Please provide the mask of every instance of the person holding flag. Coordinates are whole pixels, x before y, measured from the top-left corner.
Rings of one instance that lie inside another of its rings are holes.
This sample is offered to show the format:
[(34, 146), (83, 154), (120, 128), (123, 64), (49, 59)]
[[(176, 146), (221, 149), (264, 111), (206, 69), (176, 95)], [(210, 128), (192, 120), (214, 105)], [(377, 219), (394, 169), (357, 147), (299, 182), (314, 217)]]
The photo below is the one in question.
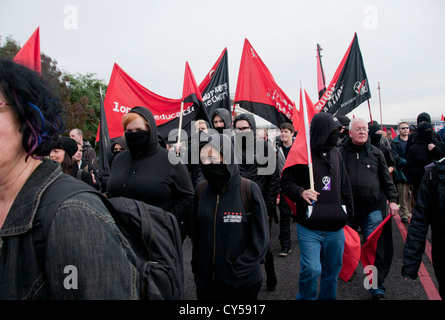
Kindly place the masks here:
[[(299, 142), (300, 140), (296, 139), (288, 156), (281, 178), (281, 192), (291, 201), (296, 203), (297, 209), (296, 219), (297, 223), (297, 232), (300, 249), (300, 261), (299, 290), (296, 300), (329, 300), (337, 298), (337, 280), (342, 267), (342, 263), (345, 238), (343, 228), (352, 217), (354, 213), (352, 193), (347, 172), (336, 146), (342, 125), (331, 113), (316, 113), (312, 119), (310, 127), (310, 151), (311, 159), (297, 159), (295, 150), (305, 148)], [(308, 168), (308, 163), (312, 163), (313, 173), (313, 188), (311, 184), (311, 174)], [(320, 289), (317, 297), (318, 279), (321, 275)], [(299, 135), (303, 136), (305, 132), (300, 124)]]
[[(351, 120), (350, 127), (349, 136), (344, 143), (339, 149), (347, 170), (353, 192), (355, 216), (350, 223), (351, 227), (356, 230), (360, 227), (363, 232), (363, 236), (366, 241), (370, 240), (370, 236), (375, 229), (379, 226), (387, 215), (388, 210), (387, 205), (387, 201), (389, 201), (389, 211), (392, 216), (398, 213), (397, 197), (398, 195), (383, 154), (378, 148), (372, 145), (368, 135), (368, 122), (361, 118), (355, 118)], [(369, 289), (373, 299), (383, 299), (386, 289), (383, 284), (385, 278), (388, 273), (392, 261), (393, 249), (391, 223), (386, 223), (380, 236), (378, 241), (375, 242), (374, 252), (375, 256), (374, 265), (377, 269), (378, 273), (378, 281), (377, 288), (373, 288)]]

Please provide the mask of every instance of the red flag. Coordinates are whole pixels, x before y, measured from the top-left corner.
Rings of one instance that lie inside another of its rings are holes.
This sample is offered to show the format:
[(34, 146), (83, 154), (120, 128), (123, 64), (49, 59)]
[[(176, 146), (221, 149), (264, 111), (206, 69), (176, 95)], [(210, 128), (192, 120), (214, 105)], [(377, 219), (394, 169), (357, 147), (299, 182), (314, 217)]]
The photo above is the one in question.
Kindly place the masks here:
[(317, 81), (318, 87), (319, 99), (322, 97), (326, 90), (325, 77), (323, 69), (321, 60), (321, 56), (320, 51), (322, 50), (318, 43), (317, 46)]
[(360, 259), (363, 266), (365, 267), (369, 265), (374, 265), (377, 249), (377, 243), (382, 233), (383, 228), (392, 216), (388, 214), (386, 218), (380, 224), (368, 237), (366, 241), (361, 250), (361, 254)]
[(360, 236), (355, 230), (350, 227), (346, 225), (343, 229), (345, 235), (345, 239), (342, 268), (340, 272), (339, 277), (346, 282), (348, 281), (354, 272), (357, 267), (360, 260), (361, 248)]
[(397, 135), (393, 128), (391, 126), (391, 134), (393, 140)]
[[(299, 118), (298, 132), (295, 140), (292, 145), (285, 163), (282, 172), (288, 167), (298, 164), (308, 164), (310, 159), (308, 159), (308, 152), (307, 145), (306, 134), (309, 134), (309, 127), (306, 128), (305, 122), (303, 118), (303, 101), (302, 92), (300, 89), (300, 114)], [(306, 108), (307, 108), (308, 124), (309, 124), (316, 112), (311, 100), (309, 96), (305, 90)], [(285, 196), (285, 200), (289, 206), (294, 215), (296, 215), (297, 209), (295, 204), (289, 199)], [(296, 113), (296, 107), (294, 110)]]
[(441, 121), (445, 121), (445, 118), (443, 114), (441, 116)]
[[(282, 171), (283, 171), (288, 167), (298, 164), (309, 164), (307, 145), (306, 134), (307, 131), (309, 134), (309, 127), (306, 128), (305, 123), (301, 117), (302, 108), (303, 100), (302, 93), (300, 90), (300, 118), (298, 130), (298, 133), (294, 141), (290, 150)], [(309, 124), (316, 112), (317, 113), (309, 96), (305, 90), (305, 95), (307, 110), (308, 120), (308, 124)]]
[(41, 61), (40, 46), (40, 42), (39, 27), (38, 27), (16, 55), (13, 60), (15, 62), (25, 66), (41, 74)]
[(247, 39), (245, 39), (240, 66), (234, 103), (238, 104), (242, 108), (256, 114), (279, 127), (283, 122), (292, 122), (293, 106), (293, 102), (276, 83), (272, 75), (266, 66), (260, 58)]
[(185, 104), (188, 103), (194, 103), (188, 107), (193, 107), (194, 115), (193, 120), (198, 119), (202, 119), (206, 121), (210, 125), (209, 117), (208, 117), (206, 109), (203, 103), (203, 99), (200, 92), (193, 74), (187, 61), (186, 64), (184, 78), (184, 83), (183, 87), (182, 100)]
[[(136, 106), (141, 106), (150, 109), (154, 116), (158, 126), (178, 117), (180, 111), (181, 99), (169, 99), (158, 95), (148, 90), (133, 79), (119, 66), (115, 62), (104, 101), (104, 109), (108, 126), (110, 138), (115, 138), (123, 135), (123, 129), (121, 124), (122, 116)], [(98, 142), (100, 134), (99, 128), (96, 138)]]

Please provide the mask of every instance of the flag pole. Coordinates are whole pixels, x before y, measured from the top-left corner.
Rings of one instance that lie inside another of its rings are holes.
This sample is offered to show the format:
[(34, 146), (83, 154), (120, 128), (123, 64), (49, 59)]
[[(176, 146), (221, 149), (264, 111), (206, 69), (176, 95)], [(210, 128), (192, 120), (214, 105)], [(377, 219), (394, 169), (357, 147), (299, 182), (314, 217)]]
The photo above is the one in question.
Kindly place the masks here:
[(368, 106), (370, 118), (371, 123), (373, 123), (372, 117), (370, 103), (368, 98), (367, 103), (368, 101)]
[(380, 91), (381, 87), (380, 88), (380, 84), (378, 81), (378, 88), (377, 88), (379, 92), (379, 99), (380, 115), (381, 129), (383, 130), (382, 112), (381, 101), (381, 95)]
[(179, 122), (178, 134), (178, 138), (177, 143), (180, 143), (181, 141), (181, 133), (183, 117), (183, 112), (184, 102), (182, 99), (181, 104), (181, 106)]
[(308, 160), (308, 164), (310, 183), (310, 189), (314, 191), (314, 185), (313, 170), (311, 153), (310, 142), (309, 125), (307, 109), (305, 92), (302, 79), (300, 79), (300, 86), (302, 95), (302, 99), (303, 105), (302, 103), (303, 113), (303, 119), (305, 126), (306, 143), (307, 148)]

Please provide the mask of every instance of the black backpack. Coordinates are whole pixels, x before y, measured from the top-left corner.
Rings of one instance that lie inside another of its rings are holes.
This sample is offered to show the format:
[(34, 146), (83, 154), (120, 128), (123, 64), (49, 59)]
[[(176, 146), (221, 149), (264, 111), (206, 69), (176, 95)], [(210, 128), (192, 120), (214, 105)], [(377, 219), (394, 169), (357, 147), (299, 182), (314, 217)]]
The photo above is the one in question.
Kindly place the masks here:
[(101, 199), (113, 217), (117, 226), (128, 241), (135, 254), (137, 261), (133, 263), (140, 273), (140, 299), (155, 300), (179, 300), (184, 298), (184, 278), (182, 244), (181, 235), (176, 217), (172, 214), (162, 209), (137, 200), (120, 197), (108, 199), (96, 190), (85, 183), (70, 176), (64, 174), (51, 184), (42, 196), (40, 204), (34, 220), (33, 237), (41, 270), (45, 270), (46, 243), (56, 210), (63, 201), (76, 194), (86, 192), (97, 194)]

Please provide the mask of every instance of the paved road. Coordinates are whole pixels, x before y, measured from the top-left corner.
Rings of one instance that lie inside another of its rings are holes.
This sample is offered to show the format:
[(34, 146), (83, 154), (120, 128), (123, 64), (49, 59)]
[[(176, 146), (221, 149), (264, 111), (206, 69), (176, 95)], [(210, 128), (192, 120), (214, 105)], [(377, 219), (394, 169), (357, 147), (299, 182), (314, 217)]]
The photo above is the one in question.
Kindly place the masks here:
[[(401, 223), (399, 217), (393, 217), (391, 221), (393, 233), (394, 253), (392, 265), (389, 273), (385, 281), (385, 285), (387, 289), (386, 300), (421, 300), (440, 299), (437, 292), (438, 285), (433, 270), (431, 262), (426, 254), (424, 254), (423, 263), (425, 267), (418, 279), (414, 280), (405, 280), (401, 275), (400, 271), (402, 266), (403, 252), (403, 234), (409, 225)], [(264, 283), (259, 296), (259, 300), (294, 300), (298, 289), (299, 257), (299, 251), (295, 223), (291, 226), (292, 251), (287, 257), (283, 258), (278, 257), (278, 253), (280, 249), (278, 238), (279, 228), (278, 224), (272, 225), (271, 250), (274, 255), (275, 268), (278, 280), (276, 291), (268, 292)], [(370, 300), (370, 295), (363, 285), (365, 277), (361, 263), (360, 262), (355, 274), (349, 282), (345, 282), (339, 278), (338, 289), (338, 300)], [(190, 239), (186, 239), (183, 246), (184, 252), (185, 286), (185, 298), (188, 300), (196, 300), (195, 287), (190, 267), (191, 247)]]

